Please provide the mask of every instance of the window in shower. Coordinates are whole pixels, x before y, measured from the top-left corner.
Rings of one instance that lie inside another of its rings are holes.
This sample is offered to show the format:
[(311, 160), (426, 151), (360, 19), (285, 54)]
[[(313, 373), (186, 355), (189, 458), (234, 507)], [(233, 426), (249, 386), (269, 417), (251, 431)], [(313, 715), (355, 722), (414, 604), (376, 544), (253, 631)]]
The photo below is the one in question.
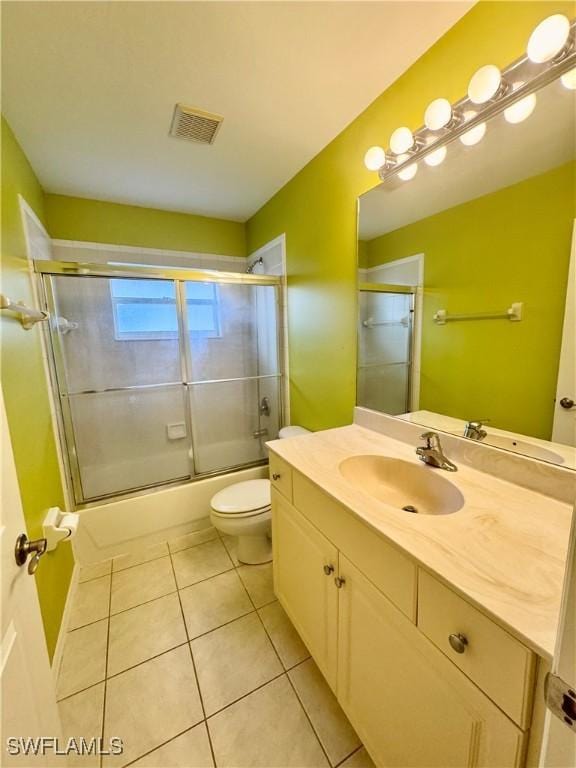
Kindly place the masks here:
[(48, 274), (43, 275), (49, 311), (53, 317), (64, 317), (76, 324), (70, 331), (59, 331), (59, 323), (52, 323), (50, 332), (65, 439), (76, 502), (81, 503), (255, 464), (266, 459), (265, 440), (276, 438), (281, 421), (281, 381), (278, 350), (278, 282), (276, 278), (250, 277), (203, 280), (167, 279), (140, 277), (131, 278), (89, 273), (84, 275)]
[[(116, 278), (110, 280), (110, 285), (116, 340), (149, 340), (167, 338), (178, 338), (178, 320), (173, 310), (176, 305), (175, 284), (158, 281)], [(218, 285), (211, 283), (193, 283), (187, 299), (191, 332), (213, 336), (219, 336)]]

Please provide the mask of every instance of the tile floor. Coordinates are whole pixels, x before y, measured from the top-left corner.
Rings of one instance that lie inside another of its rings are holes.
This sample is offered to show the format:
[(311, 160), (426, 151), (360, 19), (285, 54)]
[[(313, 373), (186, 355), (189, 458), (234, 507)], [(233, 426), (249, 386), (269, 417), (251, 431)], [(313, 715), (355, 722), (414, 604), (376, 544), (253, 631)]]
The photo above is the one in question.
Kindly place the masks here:
[(58, 679), (57, 693), (65, 737), (122, 737), (125, 747), (121, 756), (71, 758), (70, 764), (110, 768), (131, 765), (152, 768), (249, 768), (319, 768), (325, 766), (348, 768), (375, 768), (273, 592), (271, 564), (256, 566), (239, 565), (233, 539), (219, 534), (212, 528), (208, 528), (152, 547), (137, 556), (124, 556), (82, 569)]

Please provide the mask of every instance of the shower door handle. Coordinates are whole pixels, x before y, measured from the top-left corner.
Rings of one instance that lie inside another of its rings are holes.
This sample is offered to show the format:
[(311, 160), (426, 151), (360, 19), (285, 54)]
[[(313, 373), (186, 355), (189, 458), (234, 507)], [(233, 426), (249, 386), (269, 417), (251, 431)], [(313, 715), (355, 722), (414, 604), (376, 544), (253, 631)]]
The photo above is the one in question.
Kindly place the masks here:
[(268, 429), (264, 428), (263, 429), (259, 429), (254, 431), (253, 433), (253, 437), (254, 439), (258, 439), (262, 437), (266, 437), (268, 434)]

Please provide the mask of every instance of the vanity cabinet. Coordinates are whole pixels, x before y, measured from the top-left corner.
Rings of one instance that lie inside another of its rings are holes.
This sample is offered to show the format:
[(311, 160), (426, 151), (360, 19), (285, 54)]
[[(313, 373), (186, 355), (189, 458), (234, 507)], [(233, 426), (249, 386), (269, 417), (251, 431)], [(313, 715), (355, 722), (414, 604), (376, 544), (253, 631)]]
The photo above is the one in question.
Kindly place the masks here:
[(460, 768), (467, 766), (511, 767), (520, 765), (523, 747), (523, 733), (472, 683), (428, 641), (352, 563), (340, 554), (339, 573), (345, 584), (339, 589), (338, 656), (337, 691), (338, 700), (373, 758), (377, 766)]
[[(378, 767), (383, 766), (438, 768), (481, 766), (488, 768), (510, 768), (523, 766), (533, 685), (534, 655), (489, 619), (471, 606), (468, 614), (457, 601), (467, 604), (300, 474), (286, 467), (290, 476), (291, 502), (276, 485), (272, 493), (275, 592)], [(455, 662), (443, 645), (450, 631), (460, 631), (463, 621), (473, 637), (477, 631), (480, 642), (470, 641), (471, 654), (466, 662)], [(426, 586), (417, 593), (426, 606), (415, 613), (418, 573)], [(496, 678), (505, 665), (507, 684), (518, 688), (509, 692)]]
[(336, 685), (338, 591), (335, 587), (334, 578), (337, 574), (338, 552), (334, 545), (313, 526), (309, 521), (278, 494), (273, 493), (273, 545), (274, 585), (276, 594), (327, 681), (335, 691)]

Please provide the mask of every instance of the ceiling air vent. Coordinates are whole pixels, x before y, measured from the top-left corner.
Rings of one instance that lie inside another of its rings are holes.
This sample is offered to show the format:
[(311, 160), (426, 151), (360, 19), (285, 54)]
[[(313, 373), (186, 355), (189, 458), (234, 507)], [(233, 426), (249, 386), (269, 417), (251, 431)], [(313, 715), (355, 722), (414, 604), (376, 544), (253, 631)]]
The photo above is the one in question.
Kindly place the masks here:
[(209, 113), (192, 107), (188, 107), (181, 104), (176, 104), (169, 134), (174, 137), (205, 144), (212, 144), (223, 120), (222, 116)]

